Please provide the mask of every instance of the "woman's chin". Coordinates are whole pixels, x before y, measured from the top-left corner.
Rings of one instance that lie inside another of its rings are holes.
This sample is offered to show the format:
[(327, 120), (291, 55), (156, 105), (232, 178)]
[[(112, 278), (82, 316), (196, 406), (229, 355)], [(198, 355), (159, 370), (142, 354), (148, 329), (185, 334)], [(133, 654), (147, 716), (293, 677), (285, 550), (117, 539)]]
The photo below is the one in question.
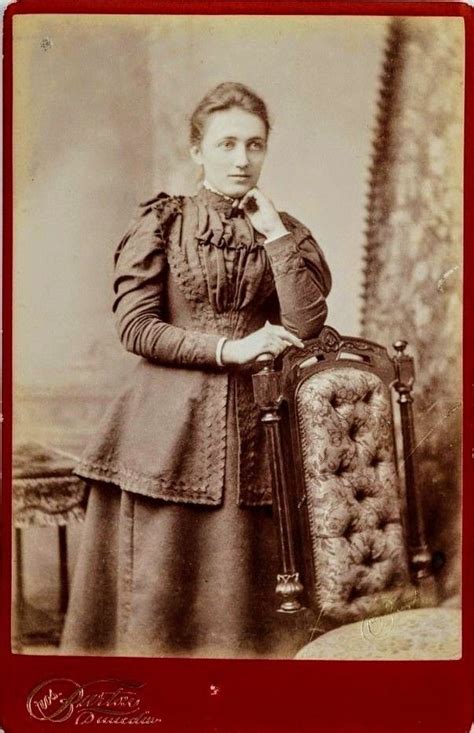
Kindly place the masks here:
[(240, 198), (244, 196), (250, 189), (254, 187), (254, 183), (247, 180), (245, 181), (236, 181), (231, 183), (225, 187), (226, 189), (223, 193), (228, 196), (235, 198)]

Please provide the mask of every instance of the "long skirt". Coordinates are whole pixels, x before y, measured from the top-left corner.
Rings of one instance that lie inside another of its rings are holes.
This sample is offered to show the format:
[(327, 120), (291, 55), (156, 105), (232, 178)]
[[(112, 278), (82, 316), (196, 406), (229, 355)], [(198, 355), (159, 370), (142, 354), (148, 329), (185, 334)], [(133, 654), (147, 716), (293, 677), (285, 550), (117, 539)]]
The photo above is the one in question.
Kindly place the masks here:
[(61, 646), (61, 653), (103, 655), (271, 658), (291, 658), (306, 640), (287, 616), (276, 612), (275, 586), (278, 567), (277, 538), (270, 507), (242, 507), (237, 505), (237, 441), (236, 418), (233, 400), (229, 400), (227, 423), (227, 454), (223, 505), (212, 507), (166, 502), (125, 491), (112, 484), (91, 481), (86, 516)]

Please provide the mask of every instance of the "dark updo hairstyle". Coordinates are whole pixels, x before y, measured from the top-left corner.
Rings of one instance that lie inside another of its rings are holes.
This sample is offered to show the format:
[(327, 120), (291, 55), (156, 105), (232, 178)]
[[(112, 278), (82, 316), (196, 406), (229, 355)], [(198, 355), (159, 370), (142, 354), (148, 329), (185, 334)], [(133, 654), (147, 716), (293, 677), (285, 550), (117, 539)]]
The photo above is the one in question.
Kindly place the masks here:
[(259, 117), (264, 122), (267, 138), (271, 128), (267, 109), (265, 104), (259, 96), (245, 85), (234, 82), (225, 82), (220, 84), (204, 96), (194, 111), (190, 119), (190, 139), (191, 145), (199, 145), (203, 137), (206, 120), (213, 112), (226, 110), (236, 107), (244, 110)]

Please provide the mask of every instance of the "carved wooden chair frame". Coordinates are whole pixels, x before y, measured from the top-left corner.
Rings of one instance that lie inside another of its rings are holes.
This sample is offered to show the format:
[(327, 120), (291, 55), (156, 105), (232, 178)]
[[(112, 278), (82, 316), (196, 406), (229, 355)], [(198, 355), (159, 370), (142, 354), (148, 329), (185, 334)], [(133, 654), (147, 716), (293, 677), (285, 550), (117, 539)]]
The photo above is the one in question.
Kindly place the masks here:
[[(295, 400), (299, 387), (315, 373), (336, 366), (349, 366), (374, 373), (389, 387), (396, 390), (400, 407), (401, 428), (403, 447), (405, 487), (405, 528), (410, 576), (414, 586), (422, 586), (426, 582), (432, 587), (432, 557), (426, 542), (420, 493), (417, 484), (414, 458), (415, 440), (413, 409), (414, 359), (405, 352), (407, 344), (404, 340), (393, 343), (395, 352), (391, 356), (384, 347), (370, 341), (341, 335), (331, 327), (325, 326), (317, 339), (306, 342), (304, 350), (290, 349), (279, 361), (266, 354), (260, 357), (261, 369), (253, 375), (254, 397), (261, 410), (261, 419), (266, 433), (272, 473), (274, 515), (279, 543), (280, 567), (275, 590), (278, 601), (278, 612), (294, 613), (304, 610), (307, 589), (314, 581), (314, 570), (309, 553), (302, 553), (300, 548), (310, 541), (307, 515), (304, 510), (305, 495)], [(291, 456), (287, 450), (291, 445)]]

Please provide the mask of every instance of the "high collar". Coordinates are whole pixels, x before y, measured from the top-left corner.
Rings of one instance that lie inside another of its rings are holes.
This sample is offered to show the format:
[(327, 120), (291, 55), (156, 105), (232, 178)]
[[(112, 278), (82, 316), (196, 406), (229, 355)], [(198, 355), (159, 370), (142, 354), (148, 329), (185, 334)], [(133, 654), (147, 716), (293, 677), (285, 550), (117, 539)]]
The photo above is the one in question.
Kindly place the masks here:
[(196, 196), (197, 200), (203, 202), (203, 203), (212, 207), (218, 211), (225, 213), (227, 213), (238, 208), (240, 200), (239, 198), (232, 198), (206, 186), (202, 185), (198, 191)]
[(203, 187), (225, 198), (229, 200), (234, 201), (234, 198), (230, 196), (223, 193), (217, 189), (212, 186), (207, 180), (204, 180), (202, 184)]

